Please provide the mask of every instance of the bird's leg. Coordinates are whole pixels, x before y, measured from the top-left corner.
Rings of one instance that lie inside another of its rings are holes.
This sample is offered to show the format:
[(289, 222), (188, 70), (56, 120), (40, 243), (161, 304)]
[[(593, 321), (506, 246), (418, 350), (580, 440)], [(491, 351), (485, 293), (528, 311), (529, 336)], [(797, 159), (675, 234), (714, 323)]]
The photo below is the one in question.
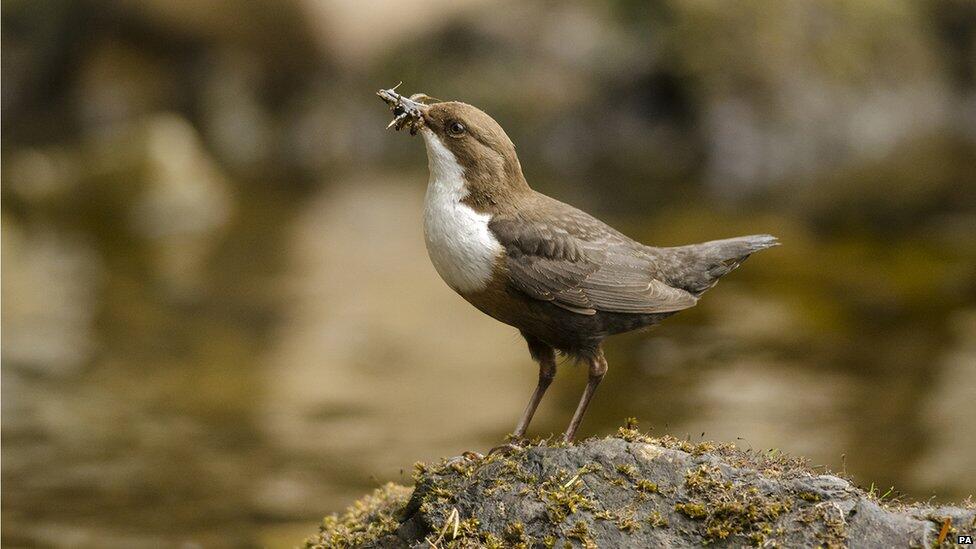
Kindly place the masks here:
[(547, 345), (534, 342), (530, 342), (530, 351), (535, 359), (539, 362), (539, 373), (537, 385), (513, 433), (513, 437), (518, 439), (523, 437), (531, 421), (538, 406), (556, 374), (555, 351)]
[(523, 333), (529, 345), (530, 354), (539, 364), (539, 373), (537, 385), (521, 417), (518, 422), (512, 435), (512, 442), (490, 449), (489, 454), (500, 453), (508, 453), (519, 448), (516, 443), (523, 438), (538, 406), (556, 374), (555, 350), (550, 346), (533, 337)]
[(593, 357), (589, 359), (589, 373), (587, 385), (572, 419), (564, 435), (564, 442), (572, 442), (588, 406), (597, 387), (602, 380), (608, 368), (608, 366), (604, 356), (602, 350), (598, 349), (597, 354)]

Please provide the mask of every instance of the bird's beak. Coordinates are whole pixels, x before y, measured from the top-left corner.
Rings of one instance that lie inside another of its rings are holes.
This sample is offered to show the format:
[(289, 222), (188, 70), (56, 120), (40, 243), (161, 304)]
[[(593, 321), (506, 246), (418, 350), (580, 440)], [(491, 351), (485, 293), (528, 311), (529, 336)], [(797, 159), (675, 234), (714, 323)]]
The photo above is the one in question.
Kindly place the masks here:
[(377, 95), (387, 103), (393, 112), (394, 118), (387, 127), (398, 131), (405, 127), (409, 128), (410, 134), (414, 136), (424, 123), (424, 114), (429, 107), (425, 102), (437, 101), (425, 94), (419, 93), (406, 98), (395, 91), (399, 84), (393, 88), (378, 90)]

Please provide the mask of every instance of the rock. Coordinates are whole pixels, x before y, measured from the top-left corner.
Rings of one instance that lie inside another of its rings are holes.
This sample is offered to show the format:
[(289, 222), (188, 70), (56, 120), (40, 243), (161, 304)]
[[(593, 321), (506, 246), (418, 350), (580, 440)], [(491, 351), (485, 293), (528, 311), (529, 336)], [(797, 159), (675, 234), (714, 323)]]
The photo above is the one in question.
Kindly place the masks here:
[(334, 547), (696, 547), (705, 544), (718, 546), (855, 547), (934, 546), (947, 518), (951, 520), (949, 533), (971, 533), (976, 525), (976, 510), (972, 507), (930, 507), (889, 502), (834, 475), (816, 473), (801, 460), (775, 452), (742, 451), (729, 444), (719, 446), (706, 442), (695, 444), (670, 437), (654, 438), (642, 435), (630, 424), (613, 437), (568, 445), (542, 440), (508, 455), (479, 456), (472, 454), (444, 460), (436, 466), (416, 464), (414, 490), (390, 483), (353, 505), (345, 514), (326, 517), (319, 533), (306, 540), (307, 548)]

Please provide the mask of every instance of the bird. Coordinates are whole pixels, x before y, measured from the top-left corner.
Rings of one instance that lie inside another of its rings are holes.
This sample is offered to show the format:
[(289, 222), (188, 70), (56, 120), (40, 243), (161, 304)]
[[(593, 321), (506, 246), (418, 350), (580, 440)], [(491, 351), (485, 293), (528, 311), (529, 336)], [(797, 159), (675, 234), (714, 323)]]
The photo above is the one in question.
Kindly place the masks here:
[(394, 113), (388, 127), (421, 135), (426, 146), (429, 174), (423, 213), (424, 237), (430, 261), (443, 281), (471, 305), (497, 320), (519, 330), (539, 368), (538, 382), (509, 439), (523, 441), (532, 418), (556, 374), (558, 353), (587, 364), (588, 381), (562, 440), (572, 442), (595, 392), (609, 368), (602, 346), (608, 336), (654, 326), (672, 315), (694, 306), (703, 294), (755, 252), (780, 244), (776, 238), (765, 233), (674, 247), (654, 247), (639, 243), (585, 212), (532, 189), (525, 179), (515, 146), (498, 122), (481, 110), (464, 102), (439, 100), (422, 93), (407, 97), (395, 91), (399, 85), (376, 92)]

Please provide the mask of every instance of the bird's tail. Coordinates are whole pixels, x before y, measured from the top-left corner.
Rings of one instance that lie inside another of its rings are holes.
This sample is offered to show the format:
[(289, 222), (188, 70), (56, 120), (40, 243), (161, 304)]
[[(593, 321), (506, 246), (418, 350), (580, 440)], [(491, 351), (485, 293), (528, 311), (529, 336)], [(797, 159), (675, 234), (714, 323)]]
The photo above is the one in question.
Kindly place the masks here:
[(698, 296), (716, 284), (719, 279), (736, 268), (753, 253), (768, 248), (779, 245), (777, 238), (767, 234), (731, 238), (672, 248), (675, 260), (680, 263), (682, 268), (674, 270), (677, 274), (670, 284), (684, 289)]

